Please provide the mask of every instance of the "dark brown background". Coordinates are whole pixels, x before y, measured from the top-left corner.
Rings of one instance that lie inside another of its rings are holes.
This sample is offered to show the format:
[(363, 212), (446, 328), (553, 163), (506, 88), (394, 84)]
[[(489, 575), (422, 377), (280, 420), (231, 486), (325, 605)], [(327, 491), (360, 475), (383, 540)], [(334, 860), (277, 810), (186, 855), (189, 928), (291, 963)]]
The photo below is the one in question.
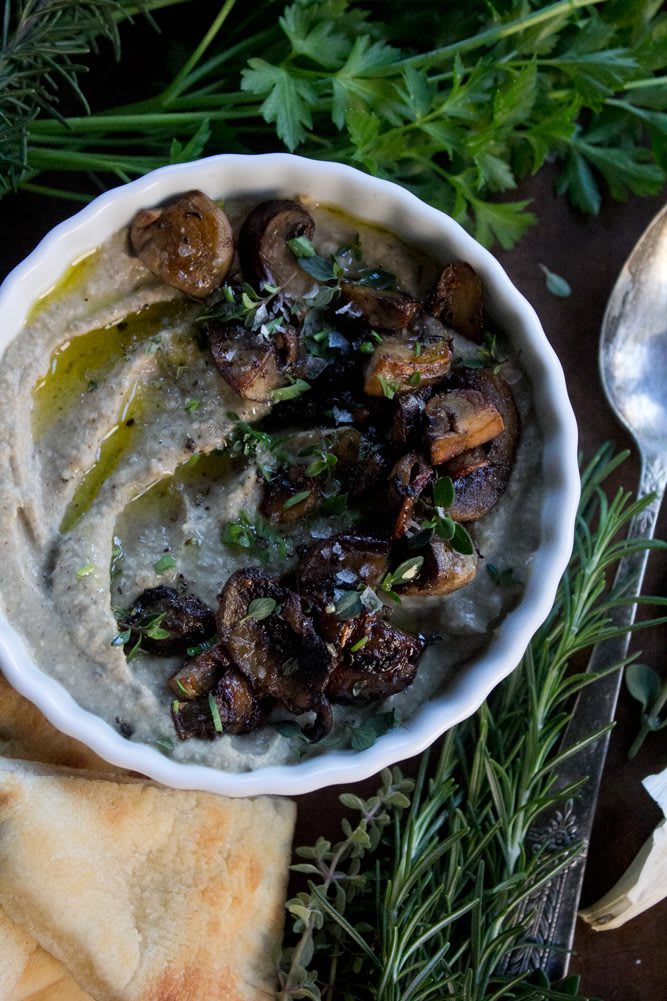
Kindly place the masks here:
[[(632, 200), (625, 204), (606, 202), (599, 217), (585, 220), (575, 215), (562, 200), (553, 195), (548, 171), (524, 185), (518, 196), (532, 197), (540, 222), (514, 250), (497, 254), (512, 280), (535, 307), (565, 369), (570, 394), (579, 422), (581, 445), (587, 457), (604, 440), (612, 439), (619, 448), (632, 444), (614, 420), (603, 397), (597, 371), (597, 349), (600, 323), (608, 296), (624, 259), (664, 199)], [(592, 838), (583, 902), (591, 903), (608, 890), (628, 865), (662, 815), (640, 784), (641, 777), (667, 767), (667, 730), (650, 736), (635, 762), (627, 762), (627, 749), (640, 723), (637, 705), (623, 692)], [(579, 922), (571, 969), (583, 975), (582, 989), (607, 1001), (660, 1001), (667, 996), (667, 900), (618, 931), (595, 933)], [(22, 259), (54, 224), (72, 213), (72, 205), (23, 194), (3, 199), (0, 268), (2, 275)], [(301, 798), (298, 843), (307, 843), (318, 833), (337, 835), (335, 789)], [(633, 648), (643, 649), (643, 659), (665, 673), (664, 653), (667, 628), (640, 634)], [(547, 293), (540, 262), (571, 282), (572, 296), (562, 300)], [(651, 557), (645, 593), (665, 594), (666, 559)], [(639, 472), (635, 453), (619, 474), (619, 481), (634, 489)], [(663, 513), (661, 535), (667, 538), (667, 519)]]

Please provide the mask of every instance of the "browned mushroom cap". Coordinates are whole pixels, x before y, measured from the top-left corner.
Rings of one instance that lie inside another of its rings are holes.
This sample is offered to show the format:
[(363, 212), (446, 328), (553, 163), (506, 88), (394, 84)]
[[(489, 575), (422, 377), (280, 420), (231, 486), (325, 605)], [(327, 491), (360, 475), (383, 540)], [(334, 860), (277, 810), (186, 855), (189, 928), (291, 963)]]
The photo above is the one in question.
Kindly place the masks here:
[[(161, 585), (144, 591), (135, 601), (129, 613), (128, 624), (133, 630), (127, 645), (131, 648), (140, 636), (144, 650), (161, 655), (184, 654), (187, 648), (203, 642), (215, 633), (215, 614), (195, 595), (189, 594), (185, 588), (179, 589)], [(160, 639), (151, 638), (145, 631), (153, 623), (170, 635)]]
[(399, 511), (394, 525), (393, 538), (398, 539), (405, 535), (411, 523), (414, 506), (423, 491), (431, 481), (433, 474), (433, 470), (419, 454), (413, 452), (407, 454), (397, 461), (392, 470), (389, 477), (389, 489), (388, 496), (391, 507)]
[(424, 414), (427, 441), (429, 446), (431, 463), (438, 465), (451, 459), (463, 452), (481, 445), (491, 440), (503, 431), (504, 425), (501, 415), (495, 406), (479, 391), (470, 389), (453, 389), (431, 397), (426, 406)]
[(284, 385), (286, 381), (281, 371), (280, 361), (276, 348), (272, 342), (268, 342), (246, 327), (239, 320), (222, 325), (211, 323), (208, 328), (211, 353), (216, 366), (225, 380), (242, 398), (254, 401), (265, 401), (270, 399), (272, 390)]
[(341, 533), (318, 542), (309, 549), (300, 560), (296, 570), (296, 580), (299, 593), (311, 600), (320, 598), (325, 604), (332, 599), (335, 587), (354, 590), (359, 584), (373, 588), (378, 584), (386, 572), (389, 554), (389, 542), (381, 538), (350, 533)]
[(181, 699), (192, 700), (206, 694), (214, 687), (222, 672), (231, 666), (230, 660), (222, 647), (217, 644), (195, 656), (187, 659), (175, 674), (170, 678), (168, 683), (171, 690)]
[[(323, 691), (332, 666), (332, 656), (325, 643), (315, 630), (311, 620), (304, 615), (299, 597), (260, 568), (248, 568), (236, 572), (229, 578), (220, 596), (220, 603), (216, 618), (221, 641), (238, 670), (246, 677), (258, 699), (273, 697), (295, 714), (310, 710), (320, 711), (323, 703)], [(252, 616), (251, 603), (260, 598), (269, 598), (276, 602), (274, 610), (259, 620)]]
[(430, 385), (441, 381), (449, 372), (452, 359), (452, 351), (451, 340), (445, 337), (424, 344), (412, 335), (399, 334), (384, 339), (376, 348), (369, 360), (365, 373), (364, 392), (371, 396), (400, 395), (414, 392), (416, 387)]
[(483, 298), (481, 280), (472, 267), (465, 262), (459, 261), (445, 267), (427, 302), (427, 308), (436, 316), (459, 333), (478, 342), (482, 340), (483, 313)]
[(327, 694), (332, 701), (339, 702), (370, 701), (388, 697), (403, 690), (413, 681), (417, 668), (417, 663), (425, 645), (424, 637), (411, 635), (393, 626), (377, 613), (367, 613), (357, 617), (346, 631), (339, 651), (339, 658), (327, 684)]
[(286, 200), (270, 200), (261, 203), (249, 213), (240, 230), (238, 244), (239, 254), (243, 271), (246, 279), (256, 284), (267, 283), (284, 289), (287, 295), (298, 297), (313, 284), (312, 279), (299, 267), (297, 259), (287, 244), (288, 240), (303, 236), (312, 239), (315, 229), (315, 223), (309, 212), (297, 202)]
[(236, 670), (228, 668), (207, 696), (190, 701), (173, 700), (171, 706), (172, 715), (177, 734), (182, 741), (195, 737), (202, 739), (212, 739), (223, 733), (235, 735), (250, 732), (262, 723), (262, 714), (249, 682)]
[(343, 281), (341, 285), (340, 304), (351, 306), (351, 315), (361, 317), (373, 328), (396, 331), (409, 327), (421, 308), (421, 304), (406, 293), (390, 290), (378, 290), (359, 284)]
[(506, 488), (512, 471), (520, 434), (520, 420), (509, 385), (502, 377), (482, 369), (463, 369), (457, 372), (456, 381), (464, 388), (477, 390), (500, 412), (504, 425), (504, 430), (487, 444), (481, 446), (488, 464), (477, 467), (474, 471), (454, 479), (455, 499), (448, 512), (452, 518), (464, 522), (476, 520), (482, 517), (492, 509)]
[(446, 595), (467, 585), (477, 574), (478, 558), (476, 554), (464, 555), (452, 549), (441, 539), (433, 538), (419, 554), (425, 559), (417, 577), (405, 585), (396, 586), (402, 595)]
[(187, 193), (162, 207), (142, 210), (135, 216), (130, 228), (131, 245), (146, 267), (161, 280), (195, 298), (204, 298), (212, 293), (223, 281), (230, 267), (234, 253), (234, 242), (231, 226), (224, 212), (203, 192), (194, 190)]
[(397, 397), (391, 432), (391, 444), (397, 451), (401, 451), (415, 443), (421, 429), (422, 417), (426, 404), (433, 390), (429, 385), (409, 394), (403, 394)]
[(377, 486), (386, 474), (389, 466), (385, 448), (379, 443), (369, 439), (353, 428), (345, 427), (333, 431), (330, 435), (329, 451), (338, 459), (334, 471), (336, 479), (341, 483), (342, 490), (354, 498), (359, 498)]

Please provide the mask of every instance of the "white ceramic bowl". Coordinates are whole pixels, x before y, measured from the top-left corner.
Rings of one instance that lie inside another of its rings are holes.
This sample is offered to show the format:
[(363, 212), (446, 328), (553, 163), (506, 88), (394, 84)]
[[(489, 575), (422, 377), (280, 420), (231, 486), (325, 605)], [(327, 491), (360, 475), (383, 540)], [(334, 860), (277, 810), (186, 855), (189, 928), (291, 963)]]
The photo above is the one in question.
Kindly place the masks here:
[(495, 258), (451, 219), (399, 187), (340, 164), (313, 161), (284, 153), (258, 156), (223, 155), (167, 167), (104, 194), (46, 236), (29, 257), (10, 274), (0, 289), (0, 355), (21, 329), (33, 302), (55, 284), (72, 261), (101, 243), (131, 220), (137, 210), (196, 187), (215, 199), (250, 196), (260, 199), (306, 193), (323, 202), (342, 206), (350, 213), (379, 224), (443, 261), (459, 258), (469, 261), (482, 277), (488, 311), (504, 330), (511, 331), (513, 343), (532, 382), (537, 413), (544, 440), (543, 475), (547, 486), (541, 516), (541, 538), (520, 604), (504, 618), (487, 649), (454, 677), (444, 694), (423, 705), (407, 725), (393, 730), (365, 751), (331, 751), (299, 764), (267, 767), (253, 772), (228, 774), (209, 767), (174, 762), (151, 747), (124, 740), (109, 724), (79, 707), (67, 691), (37, 668), (22, 637), (0, 617), (0, 664), (10, 683), (37, 706), (57, 728), (80, 740), (109, 762), (143, 773), (167, 785), (212, 791), (232, 796), (305, 793), (327, 785), (356, 782), (397, 761), (422, 751), (445, 731), (474, 712), (490, 692), (517, 665), (529, 641), (550, 610), (559, 580), (570, 556), (579, 487), (576, 423), (567, 395), (562, 369), (530, 304), (519, 294)]

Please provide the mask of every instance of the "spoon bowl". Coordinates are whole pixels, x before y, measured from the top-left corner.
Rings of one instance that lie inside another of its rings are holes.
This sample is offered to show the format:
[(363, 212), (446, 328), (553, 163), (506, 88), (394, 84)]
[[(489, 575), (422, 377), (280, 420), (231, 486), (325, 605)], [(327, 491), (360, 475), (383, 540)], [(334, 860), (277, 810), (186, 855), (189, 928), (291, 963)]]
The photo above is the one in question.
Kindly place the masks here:
[(663, 467), (667, 456), (667, 315), (667, 205), (652, 222), (639, 241), (622, 269), (611, 296), (603, 320), (600, 345), (600, 369), (603, 386), (612, 408), (634, 437), (641, 451), (648, 454), (657, 462), (661, 455)]

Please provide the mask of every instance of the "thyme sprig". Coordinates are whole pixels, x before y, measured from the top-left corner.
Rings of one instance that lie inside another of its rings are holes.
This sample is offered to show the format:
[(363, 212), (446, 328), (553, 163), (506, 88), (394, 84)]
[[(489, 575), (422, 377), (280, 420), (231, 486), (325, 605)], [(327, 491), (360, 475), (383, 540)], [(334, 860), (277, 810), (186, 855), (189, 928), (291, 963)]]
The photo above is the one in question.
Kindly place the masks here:
[[(281, 1001), (296, 997), (320, 998), (349, 997), (359, 1001), (421, 1001), (444, 997), (473, 1001), (544, 1001), (579, 996), (577, 978), (552, 986), (540, 972), (512, 977), (502, 971), (516, 950), (526, 945), (528, 918), (524, 912), (525, 901), (573, 860), (582, 847), (575, 843), (561, 850), (533, 849), (528, 835), (546, 808), (577, 794), (578, 783), (555, 792), (555, 772), (560, 762), (598, 737), (596, 732), (565, 753), (558, 744), (569, 718), (570, 699), (596, 677), (571, 670), (573, 657), (616, 632), (609, 614), (618, 603), (635, 601), (608, 588), (607, 577), (624, 554), (637, 548), (666, 549), (665, 542), (618, 538), (634, 514), (651, 500), (634, 501), (624, 489), (609, 499), (603, 485), (627, 453), (616, 456), (605, 445), (584, 471), (574, 550), (549, 617), (536, 634), (516, 671), (495, 691), (472, 718), (448, 731), (435, 760), (424, 754), (409, 806), (390, 807), (372, 858), (362, 852), (349, 889), (344, 875), (331, 893), (333, 874), (318, 864), (310, 869), (307, 922), (298, 926), (303, 958), (282, 981)], [(667, 621), (665, 616), (636, 625), (640, 629)], [(346, 836), (353, 831), (349, 821), (343, 821)], [(359, 806), (347, 795), (343, 805)]]

